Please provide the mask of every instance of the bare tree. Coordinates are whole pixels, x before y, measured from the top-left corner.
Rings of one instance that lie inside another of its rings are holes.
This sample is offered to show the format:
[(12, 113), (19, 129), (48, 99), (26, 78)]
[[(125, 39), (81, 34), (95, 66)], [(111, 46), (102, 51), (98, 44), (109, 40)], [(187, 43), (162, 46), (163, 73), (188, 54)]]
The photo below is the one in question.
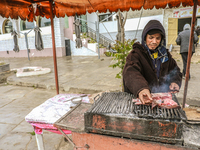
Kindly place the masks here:
[(119, 22), (121, 34), (120, 40), (123, 44), (125, 40), (125, 31), (124, 27), (126, 22), (127, 16), (127, 12), (125, 12), (125, 16), (124, 18), (122, 14), (119, 10), (118, 13), (119, 18), (118, 16), (119, 19)]
[(75, 39), (76, 43), (76, 48), (81, 48), (82, 46), (82, 41), (80, 37), (80, 31), (81, 33), (80, 28), (81, 25), (79, 20), (77, 18), (74, 23), (75, 27), (76, 41)]
[[(115, 17), (117, 17), (118, 29), (118, 33), (116, 37), (117, 37), (117, 40), (124, 44), (125, 40), (125, 31), (124, 27), (126, 22), (127, 16), (127, 12), (125, 12), (125, 18), (120, 11), (118, 11), (118, 15)], [(122, 92), (124, 92), (123, 80), (123, 76), (122, 79)], [(125, 57), (123, 59), (123, 61), (125, 61)], [(124, 51), (123, 54), (124, 55)]]

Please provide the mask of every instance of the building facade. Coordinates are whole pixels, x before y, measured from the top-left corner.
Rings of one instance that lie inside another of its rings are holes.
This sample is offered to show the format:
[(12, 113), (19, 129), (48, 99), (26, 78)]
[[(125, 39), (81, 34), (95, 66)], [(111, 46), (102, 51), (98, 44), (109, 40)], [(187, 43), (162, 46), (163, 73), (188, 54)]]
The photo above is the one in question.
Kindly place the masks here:
[[(141, 37), (142, 31), (144, 27), (148, 21), (153, 19), (158, 20), (162, 23), (165, 29), (166, 33), (166, 38), (167, 46), (172, 45), (170, 44), (176, 45), (175, 41), (177, 37), (179, 32), (183, 31), (183, 26), (187, 23), (191, 24), (192, 14), (193, 8), (191, 7), (178, 7), (180, 8), (176, 8), (170, 9), (171, 8), (161, 9), (157, 9), (155, 8), (151, 10), (129, 11), (128, 14), (125, 26), (125, 39), (137, 39), (137, 41), (141, 41)], [(107, 13), (97, 14), (98, 13), (87, 14), (88, 25), (92, 28), (95, 29), (95, 24), (90, 22), (94, 21), (93, 22), (97, 21), (98, 16), (99, 16), (100, 24), (99, 23), (100, 34), (102, 34), (114, 41), (116, 40), (116, 36), (118, 31), (117, 26), (116, 14), (115, 14), (111, 17), (108, 19), (101, 22), (101, 18), (105, 18), (112, 14), (108, 12)], [(197, 18), (195, 26), (200, 26), (200, 8), (198, 5), (197, 10)]]
[[(35, 22), (29, 22), (20, 20), (20, 19), (16, 20), (8, 18), (4, 18), (0, 17), (0, 46), (1, 44), (0, 51), (0, 57), (27, 57), (27, 46), (28, 44), (29, 53), (30, 57), (49, 56), (53, 56), (52, 45), (51, 26), (50, 19), (49, 19), (38, 17)], [(61, 57), (66, 55), (65, 46), (65, 39), (73, 39), (73, 21), (74, 21), (73, 17), (66, 17), (64, 18), (54, 18), (54, 22), (55, 38), (57, 57)], [(37, 27), (35, 26), (39, 26), (41, 31), (43, 41), (44, 49), (40, 51), (36, 50), (35, 47), (35, 36), (34, 27)], [(14, 29), (18, 34), (17, 38), (18, 40), (19, 52), (17, 52), (13, 51), (14, 45), (13, 37), (11, 34)], [(28, 39), (26, 43), (25, 34), (27, 34)]]
[[(52, 47), (52, 43), (51, 28), (50, 19), (39, 17), (38, 16), (35, 22), (30, 22), (19, 20), (21, 19), (16, 20), (8, 18), (4, 18), (0, 17), (0, 57), (27, 57), (28, 54), (31, 57), (44, 57), (53, 55)], [(137, 41), (141, 41), (141, 37), (142, 31), (144, 27), (149, 20), (155, 19), (160, 21), (163, 25), (165, 29), (166, 33), (166, 39), (168, 47), (170, 44), (176, 45), (175, 41), (177, 37), (179, 32), (183, 31), (183, 26), (187, 23), (191, 24), (192, 12), (192, 7), (178, 7), (180, 8), (168, 9), (170, 8), (162, 9), (157, 9), (155, 8), (151, 10), (129, 11), (127, 15), (127, 18), (125, 26), (125, 39), (137, 39)], [(72, 55), (97, 55), (84, 48), (80, 49), (75, 49), (75, 43), (73, 43), (74, 23), (74, 17), (66, 17), (64, 18), (54, 18), (54, 28), (55, 34), (56, 52), (58, 57), (62, 57), (67, 55), (66, 46), (66, 40), (70, 40), (70, 47)], [(82, 25), (86, 25), (96, 31), (97, 27), (96, 23), (99, 19), (99, 33), (103, 35), (111, 40), (115, 42), (118, 31), (118, 26), (116, 17), (116, 13), (92, 13), (81, 16), (82, 20), (81, 21)], [(42, 38), (43, 40), (44, 50), (39, 51), (35, 49), (35, 33), (33, 27), (39, 26), (41, 30)], [(19, 52), (13, 51), (14, 47), (14, 42), (13, 37), (11, 33), (14, 29), (18, 34), (18, 38)], [(197, 10), (197, 17), (196, 26), (200, 25), (200, 8), (198, 5)], [(28, 37), (28, 44), (29, 54), (27, 49), (27, 43), (25, 37), (26, 33)], [(80, 27), (83, 32), (87, 32), (86, 28), (83, 26)]]

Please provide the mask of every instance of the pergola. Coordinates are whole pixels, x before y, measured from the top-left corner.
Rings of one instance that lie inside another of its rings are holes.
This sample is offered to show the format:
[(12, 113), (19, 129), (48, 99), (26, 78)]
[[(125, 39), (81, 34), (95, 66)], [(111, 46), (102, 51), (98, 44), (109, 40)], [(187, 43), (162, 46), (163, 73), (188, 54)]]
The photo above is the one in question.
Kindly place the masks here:
[(107, 12), (108, 9), (111, 12), (125, 11), (134, 10), (139, 10), (143, 7), (145, 9), (153, 9), (154, 7), (157, 9), (161, 8), (165, 9), (168, 5), (169, 8), (179, 7), (182, 4), (183, 7), (189, 6), (193, 6), (193, 12), (191, 26), (190, 40), (188, 56), (188, 60), (186, 72), (185, 86), (184, 89), (183, 107), (184, 109), (186, 99), (187, 91), (189, 76), (190, 64), (191, 60), (193, 40), (194, 30), (194, 26), (196, 18), (196, 11), (197, 5), (200, 5), (200, 0), (0, 0), (0, 15), (3, 17), (15, 19), (21, 18), (23, 20), (33, 21), (35, 18), (35, 16), (40, 16), (52, 19), (51, 20), (52, 43), (53, 51), (54, 65), (55, 79), (57, 94), (59, 94), (58, 78), (57, 67), (56, 52), (55, 41), (54, 28), (53, 19), (55, 16), (59, 18), (60, 17), (64, 17), (65, 15), (70, 16), (75, 16), (75, 14), (80, 15), (86, 14), (86, 12), (90, 13), (95, 12)]

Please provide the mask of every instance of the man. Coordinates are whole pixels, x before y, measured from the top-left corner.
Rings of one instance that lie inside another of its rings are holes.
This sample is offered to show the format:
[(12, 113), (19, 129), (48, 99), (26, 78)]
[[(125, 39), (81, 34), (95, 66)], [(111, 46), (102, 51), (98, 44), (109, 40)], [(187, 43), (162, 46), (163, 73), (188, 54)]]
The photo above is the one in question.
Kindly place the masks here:
[(182, 79), (182, 75), (179, 68), (174, 60), (171, 55), (166, 48), (165, 31), (162, 25), (159, 21), (155, 20), (150, 20), (147, 24), (144, 29), (142, 35), (142, 44), (138, 43), (138, 42), (133, 44), (133, 50), (129, 54), (126, 59), (126, 63), (124, 67), (123, 73), (124, 91), (132, 94), (140, 99), (143, 104), (147, 103), (152, 100), (151, 93), (160, 92), (167, 92), (171, 90), (175, 93), (179, 91), (181, 84)]
[[(185, 77), (186, 71), (187, 62), (188, 52), (189, 45), (190, 35), (191, 29), (190, 31), (190, 26), (189, 24), (185, 24), (183, 28), (183, 31), (179, 33), (179, 34), (176, 40), (177, 45), (180, 45), (180, 53), (182, 57), (183, 63), (183, 77)], [(195, 51), (195, 48), (194, 44), (197, 43), (198, 39), (198, 37), (195, 31), (194, 34), (194, 38), (193, 43), (192, 54), (192, 56)], [(189, 77), (190, 79), (190, 74)]]
[(197, 26), (195, 30), (195, 31), (198, 37), (200, 34), (200, 26)]
[[(197, 26), (195, 30), (196, 33), (199, 38), (200, 32), (200, 26)], [(196, 48), (199, 42), (199, 39), (196, 43)]]

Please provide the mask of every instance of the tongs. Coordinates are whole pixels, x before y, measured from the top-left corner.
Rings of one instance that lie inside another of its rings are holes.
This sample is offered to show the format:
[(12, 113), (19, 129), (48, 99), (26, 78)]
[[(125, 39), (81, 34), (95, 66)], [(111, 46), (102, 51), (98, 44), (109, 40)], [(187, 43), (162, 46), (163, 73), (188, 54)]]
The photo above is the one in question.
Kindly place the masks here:
[(174, 92), (178, 92), (180, 91), (176, 89), (172, 89), (172, 91), (170, 88), (169, 92), (176, 93)]
[[(77, 103), (77, 102), (80, 102), (82, 100), (82, 97), (86, 97), (87, 96), (87, 94), (77, 96), (73, 97), (65, 101), (66, 102), (66, 101), (71, 101), (72, 103)], [(78, 99), (78, 101), (76, 101)], [(79, 100), (80, 99), (80, 100)]]
[(169, 92), (172, 93), (178, 93), (179, 91), (180, 90), (175, 88), (177, 87), (173, 87), (173, 89), (170, 89), (169, 87)]

